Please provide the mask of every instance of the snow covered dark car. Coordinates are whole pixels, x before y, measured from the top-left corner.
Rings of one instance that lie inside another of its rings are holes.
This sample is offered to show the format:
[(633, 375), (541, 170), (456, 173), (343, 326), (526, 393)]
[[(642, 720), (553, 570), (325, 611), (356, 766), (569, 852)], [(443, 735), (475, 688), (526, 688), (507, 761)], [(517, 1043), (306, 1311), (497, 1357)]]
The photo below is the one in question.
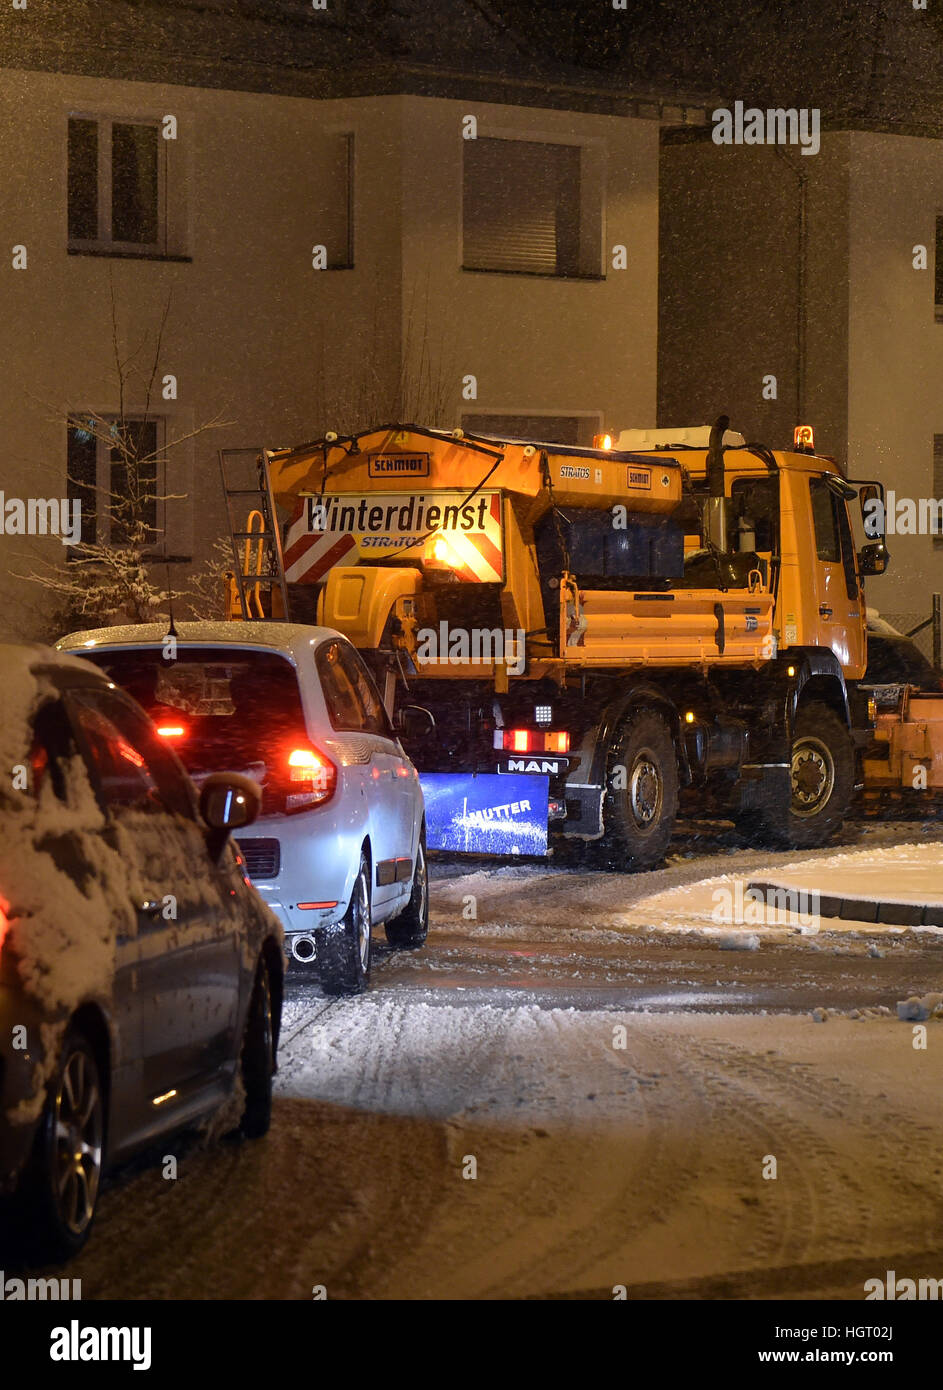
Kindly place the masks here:
[(102, 1174), (107, 1166), (171, 1132), (206, 1125), (260, 1137), (269, 1127), (283, 983), (282, 926), (250, 886), (229, 834), (256, 818), (259, 792), (249, 779), (222, 773), (206, 779), (199, 796), (178, 759), (137, 704), (90, 664), (38, 646), (0, 645), (0, 763), (5, 771), (0, 788), (0, 1183), (6, 1225), (19, 1227), (31, 1258), (66, 1258), (82, 1247), (92, 1224)]

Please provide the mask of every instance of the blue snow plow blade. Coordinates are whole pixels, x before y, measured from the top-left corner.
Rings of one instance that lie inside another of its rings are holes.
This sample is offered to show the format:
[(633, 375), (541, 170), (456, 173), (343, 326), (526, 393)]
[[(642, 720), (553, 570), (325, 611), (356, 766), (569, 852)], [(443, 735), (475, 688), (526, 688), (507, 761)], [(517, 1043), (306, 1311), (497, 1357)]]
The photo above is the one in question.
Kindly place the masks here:
[(519, 775), (431, 773), (419, 775), (425, 800), (427, 843), (429, 848), (464, 853), (499, 855), (547, 855), (548, 780), (545, 776)]

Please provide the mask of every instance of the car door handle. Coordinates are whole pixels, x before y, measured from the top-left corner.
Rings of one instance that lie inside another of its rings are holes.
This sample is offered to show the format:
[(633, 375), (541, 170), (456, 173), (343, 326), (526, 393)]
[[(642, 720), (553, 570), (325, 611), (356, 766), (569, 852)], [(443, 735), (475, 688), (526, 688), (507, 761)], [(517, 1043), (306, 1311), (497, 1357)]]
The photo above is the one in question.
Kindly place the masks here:
[(819, 606), (819, 612), (822, 617), (830, 618), (833, 614), (833, 609), (824, 603)]

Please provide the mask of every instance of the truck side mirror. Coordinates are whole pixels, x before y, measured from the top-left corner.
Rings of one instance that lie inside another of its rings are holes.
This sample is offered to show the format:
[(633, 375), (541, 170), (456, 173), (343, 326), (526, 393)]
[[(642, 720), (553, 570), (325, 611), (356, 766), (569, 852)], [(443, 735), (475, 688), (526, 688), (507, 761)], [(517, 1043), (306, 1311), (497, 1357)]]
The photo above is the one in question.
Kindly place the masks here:
[(430, 710), (418, 705), (406, 705), (396, 711), (393, 722), (397, 732), (401, 734), (408, 740), (416, 739), (425, 734), (430, 734), (434, 732), (436, 727), (435, 719)]
[(865, 544), (858, 553), (859, 572), (863, 575), (882, 575), (886, 570), (890, 559), (883, 540)]
[(865, 534), (871, 539), (883, 538), (886, 533), (885, 505), (882, 490), (875, 484), (867, 484), (859, 489), (859, 503)]

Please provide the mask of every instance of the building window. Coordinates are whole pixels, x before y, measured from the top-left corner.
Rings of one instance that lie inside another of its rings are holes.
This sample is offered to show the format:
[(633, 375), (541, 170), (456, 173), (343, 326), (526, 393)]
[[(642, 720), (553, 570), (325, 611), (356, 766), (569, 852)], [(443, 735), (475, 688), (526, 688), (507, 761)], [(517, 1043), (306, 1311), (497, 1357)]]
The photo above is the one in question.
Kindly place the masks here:
[[(943, 435), (937, 433), (933, 440), (933, 498), (938, 504), (943, 501)], [(943, 528), (940, 523), (939, 517), (940, 507), (930, 508), (930, 524), (932, 528), (933, 544), (935, 548), (943, 548)]]
[(69, 500), (81, 502), (81, 543), (118, 546), (132, 542), (154, 548), (162, 530), (164, 497), (163, 462), (161, 455), (164, 422), (153, 419), (126, 419), (123, 428), (118, 422), (91, 416), (86, 423), (73, 422), (68, 429), (67, 460), (67, 487)]
[(158, 122), (135, 122), (74, 117), (68, 120), (68, 234), (70, 248), (81, 250), (108, 249), (117, 252), (144, 254), (167, 253), (166, 194), (168, 141), (162, 140)]
[(354, 223), (353, 204), (354, 182), (354, 136), (350, 133), (332, 135), (328, 138), (319, 177), (316, 224), (317, 240), (326, 249), (326, 269), (348, 269), (354, 266)]
[(494, 435), (500, 438), (517, 439), (579, 447), (591, 446), (593, 437), (599, 422), (599, 416), (562, 416), (544, 415), (474, 414), (468, 413), (462, 415), (462, 428), (472, 434)]
[(580, 146), (482, 137), (464, 142), (463, 193), (463, 269), (561, 277), (600, 276), (599, 220), (601, 213), (601, 190)]

